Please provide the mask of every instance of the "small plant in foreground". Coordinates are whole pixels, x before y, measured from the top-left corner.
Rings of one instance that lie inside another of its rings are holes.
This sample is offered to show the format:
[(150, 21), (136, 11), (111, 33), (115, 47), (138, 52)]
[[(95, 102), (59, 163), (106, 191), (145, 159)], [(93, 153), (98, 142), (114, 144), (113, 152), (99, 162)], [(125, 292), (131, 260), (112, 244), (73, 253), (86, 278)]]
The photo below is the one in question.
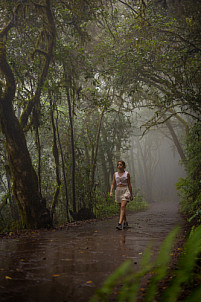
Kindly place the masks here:
[[(115, 297), (115, 301), (124, 302), (135, 302), (140, 294), (141, 279), (151, 272), (151, 278), (143, 299), (144, 302), (151, 302), (155, 301), (158, 291), (158, 283), (167, 275), (168, 269), (168, 265), (170, 261), (170, 252), (176, 236), (178, 233), (178, 228), (175, 228), (167, 237), (162, 244), (159, 254), (154, 262), (151, 261), (151, 247), (147, 248), (142, 258), (138, 272), (135, 273), (132, 266), (132, 261), (128, 260), (121, 265), (105, 282), (101, 288), (97, 290), (95, 295), (91, 298), (90, 302), (102, 302), (113, 301), (115, 289), (120, 288), (117, 295)], [(194, 270), (198, 256), (201, 252), (201, 226), (198, 226), (191, 234), (184, 246), (183, 254), (180, 257), (177, 270), (173, 274), (172, 280), (168, 288), (164, 292), (160, 301), (165, 302), (176, 302), (183, 288), (188, 282), (193, 280), (194, 274)], [(199, 286), (187, 297), (182, 301), (187, 302), (197, 302), (201, 296), (201, 286)]]

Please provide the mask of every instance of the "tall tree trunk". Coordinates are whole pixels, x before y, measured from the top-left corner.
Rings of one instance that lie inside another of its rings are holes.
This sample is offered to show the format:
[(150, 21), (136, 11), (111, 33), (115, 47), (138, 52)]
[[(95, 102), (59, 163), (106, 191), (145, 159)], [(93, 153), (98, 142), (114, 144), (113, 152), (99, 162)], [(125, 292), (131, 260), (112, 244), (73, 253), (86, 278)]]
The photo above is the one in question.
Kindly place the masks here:
[(95, 173), (97, 158), (99, 143), (100, 134), (102, 121), (104, 113), (104, 109), (103, 109), (100, 115), (99, 126), (98, 124), (98, 129), (96, 137), (95, 148), (92, 160), (91, 167), (91, 178), (90, 176), (91, 191), (92, 191), (94, 187)]
[(187, 136), (189, 132), (189, 126), (187, 122), (173, 109), (168, 109), (169, 112), (173, 114), (174, 114), (175, 118), (176, 118), (181, 122), (185, 129), (185, 130)]
[(68, 101), (69, 111), (69, 115), (71, 131), (71, 141), (72, 157), (72, 185), (73, 201), (73, 211), (76, 211), (76, 201), (75, 184), (75, 156), (74, 139), (74, 134), (73, 123), (71, 107), (71, 104), (69, 92), (68, 90)]
[(135, 146), (134, 145), (134, 141), (132, 138), (132, 145), (130, 151), (130, 158), (131, 170), (131, 174), (133, 186), (134, 190), (136, 187), (136, 183), (135, 170), (134, 159), (135, 161), (134, 156), (134, 155), (133, 151)]
[(109, 192), (110, 190), (109, 174), (107, 169), (106, 162), (107, 159), (105, 157), (105, 150), (103, 148), (102, 144), (100, 144), (100, 155), (101, 163), (102, 163), (101, 165), (104, 178), (104, 192)]
[(137, 155), (136, 156), (137, 162), (136, 162), (138, 167), (139, 173), (140, 184), (145, 190), (144, 186), (145, 182), (145, 173), (146, 173), (143, 168), (144, 168), (142, 162), (143, 164), (143, 156), (144, 158), (141, 145), (138, 137), (135, 137), (137, 151)]
[(63, 151), (60, 139), (58, 123), (58, 110), (57, 112), (56, 125), (58, 141), (59, 146), (60, 150), (61, 158), (62, 168), (64, 184), (65, 191), (66, 203), (66, 216), (68, 222), (69, 220), (69, 205), (68, 190), (66, 176), (65, 171), (65, 167)]
[(109, 179), (112, 179), (114, 172), (115, 168), (114, 170), (113, 155), (114, 145), (110, 145), (112, 144), (107, 140), (108, 136), (104, 126), (104, 124), (103, 124), (102, 128), (102, 132), (103, 140), (106, 147), (107, 145), (105, 152), (107, 153), (107, 157), (109, 168)]
[(40, 194), (42, 193), (41, 188), (41, 147), (40, 140), (39, 129), (38, 124), (35, 129), (36, 141), (37, 148), (38, 152), (38, 174), (37, 172), (38, 177), (39, 189)]
[(8, 187), (9, 199), (9, 204), (11, 212), (11, 215), (12, 217), (15, 221), (19, 219), (19, 215), (17, 205), (15, 201), (14, 196), (12, 190), (11, 183), (12, 185), (11, 176), (10, 169), (9, 165), (6, 164), (5, 166), (6, 172), (7, 183)]
[(138, 138), (137, 136), (135, 140), (138, 154), (137, 159), (138, 157), (138, 161), (139, 173), (141, 177), (141, 184), (145, 193), (146, 197), (146, 199), (148, 202), (152, 202), (153, 201), (152, 186), (152, 181), (153, 177), (152, 172), (153, 174), (152, 167), (147, 164), (148, 163), (148, 159), (151, 154), (149, 148), (150, 150), (149, 146), (144, 145), (143, 148), (145, 150), (142, 150), (142, 147)]
[(58, 202), (58, 198), (60, 191), (61, 182), (60, 178), (59, 165), (59, 153), (57, 144), (57, 140), (56, 129), (54, 119), (54, 110), (51, 97), (50, 98), (50, 106), (51, 110), (50, 110), (52, 126), (53, 136), (53, 144), (52, 149), (55, 162), (56, 175), (56, 179), (57, 183), (55, 193), (54, 193), (52, 205), (51, 210), (51, 217), (53, 221), (53, 214), (54, 216), (56, 206)]
[[(52, 224), (50, 214), (46, 206), (45, 202), (40, 193), (37, 175), (33, 167), (29, 152), (27, 146), (25, 136), (22, 128), (14, 112), (13, 103), (16, 87), (13, 73), (7, 61), (5, 41), (9, 31), (14, 25), (18, 17), (17, 14), (23, 4), (19, 2), (13, 14), (13, 18), (0, 32), (0, 70), (5, 80), (5, 84), (1, 82), (0, 95), (0, 119), (1, 129), (6, 139), (6, 147), (8, 156), (8, 160), (13, 180), (13, 192), (18, 205), (19, 212), (22, 222), (23, 228), (35, 228), (44, 227)], [(55, 30), (53, 17), (50, 6), (50, 0), (45, 0), (46, 5), (43, 9), (43, 13), (45, 12), (47, 17), (46, 22), (48, 26), (47, 52), (45, 56), (45, 61), (39, 81), (35, 96), (31, 100), (28, 105), (21, 121), (23, 126), (25, 126), (35, 104), (39, 103), (42, 87), (48, 72), (49, 65), (51, 58), (55, 37)]]
[(37, 228), (51, 225), (51, 221), (49, 213), (42, 199), (42, 197), (39, 191), (38, 179), (32, 164), (29, 152), (27, 146), (25, 136), (17, 118), (16, 118), (12, 104), (15, 92), (15, 83), (13, 75), (5, 59), (5, 56), (2, 56), (2, 48), (1, 46), (0, 64), (6, 78), (7, 84), (5, 92), (0, 94), (0, 119), (2, 131), (6, 138), (6, 146), (9, 164), (13, 179), (13, 192), (18, 205), (19, 212), (22, 222), (23, 228)]
[[(76, 212), (76, 202), (75, 185), (75, 155), (74, 140), (74, 136), (73, 121), (71, 105), (70, 93), (69, 92), (69, 87), (66, 87), (66, 91), (68, 104), (69, 114), (70, 125), (71, 135), (71, 141), (72, 159), (72, 186), (73, 204), (73, 212)], [(65, 77), (67, 84), (68, 82), (68, 77), (66, 71), (65, 73)]]
[(172, 125), (170, 121), (171, 120), (166, 120), (165, 123), (170, 132), (171, 135), (174, 143), (180, 156), (182, 160), (185, 160), (186, 158), (183, 150), (179, 141)]
[(86, 121), (87, 131), (88, 141), (90, 145), (91, 149), (90, 167), (89, 180), (89, 201), (88, 205), (90, 209), (92, 209), (93, 203), (92, 192), (94, 191), (95, 185), (95, 174), (97, 158), (98, 152), (100, 135), (102, 122), (103, 117), (105, 108), (103, 109), (100, 115), (98, 127), (96, 135), (95, 143), (93, 143), (90, 137), (87, 123)]

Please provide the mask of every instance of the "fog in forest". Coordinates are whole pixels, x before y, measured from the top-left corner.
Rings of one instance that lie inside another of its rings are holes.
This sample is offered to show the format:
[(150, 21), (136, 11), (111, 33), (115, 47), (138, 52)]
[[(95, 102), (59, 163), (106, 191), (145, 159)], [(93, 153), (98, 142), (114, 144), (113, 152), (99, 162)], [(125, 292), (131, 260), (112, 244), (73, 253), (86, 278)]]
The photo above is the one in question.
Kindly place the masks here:
[(169, 135), (163, 133), (164, 127), (147, 132), (143, 137), (138, 135), (133, 135), (130, 140), (130, 147), (128, 152), (122, 154), (122, 156), (125, 160), (127, 164), (127, 168), (130, 173), (134, 194), (137, 191), (142, 194), (147, 202), (170, 202), (179, 200), (178, 191), (177, 193), (176, 184), (179, 177), (184, 177), (185, 173), (184, 168), (181, 162), (181, 159), (175, 146)]

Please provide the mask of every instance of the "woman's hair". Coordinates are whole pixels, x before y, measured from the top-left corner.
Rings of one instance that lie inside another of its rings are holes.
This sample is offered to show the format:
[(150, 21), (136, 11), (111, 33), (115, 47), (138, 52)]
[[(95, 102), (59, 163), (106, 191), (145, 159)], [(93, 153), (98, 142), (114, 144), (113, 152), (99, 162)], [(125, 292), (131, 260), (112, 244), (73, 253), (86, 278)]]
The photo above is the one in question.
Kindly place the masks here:
[(117, 163), (117, 167), (118, 165), (118, 163), (121, 162), (125, 169), (126, 167), (126, 165), (124, 161), (123, 160), (119, 160)]

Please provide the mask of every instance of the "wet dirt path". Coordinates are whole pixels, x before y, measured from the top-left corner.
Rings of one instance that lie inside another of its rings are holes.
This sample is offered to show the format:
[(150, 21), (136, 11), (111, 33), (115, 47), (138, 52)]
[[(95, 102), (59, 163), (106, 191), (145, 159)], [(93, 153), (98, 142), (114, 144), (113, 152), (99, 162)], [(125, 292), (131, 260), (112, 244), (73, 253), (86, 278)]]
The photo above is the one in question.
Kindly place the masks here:
[(182, 224), (182, 220), (178, 212), (178, 203), (173, 203), (169, 204), (165, 203), (159, 204), (152, 204), (148, 210), (140, 212), (128, 214), (129, 227), (127, 230), (119, 231), (115, 229), (118, 217), (111, 218), (106, 220), (88, 223), (59, 230), (38, 232), (27, 238), (5, 239), (0, 239), (0, 296), (1, 301), (40, 302), (75, 302), (87, 302), (94, 292), (113, 271), (123, 262), (127, 259), (132, 259), (136, 269), (144, 250), (151, 241), (153, 245), (153, 253), (157, 252), (161, 243), (167, 234), (172, 230), (174, 226)]

